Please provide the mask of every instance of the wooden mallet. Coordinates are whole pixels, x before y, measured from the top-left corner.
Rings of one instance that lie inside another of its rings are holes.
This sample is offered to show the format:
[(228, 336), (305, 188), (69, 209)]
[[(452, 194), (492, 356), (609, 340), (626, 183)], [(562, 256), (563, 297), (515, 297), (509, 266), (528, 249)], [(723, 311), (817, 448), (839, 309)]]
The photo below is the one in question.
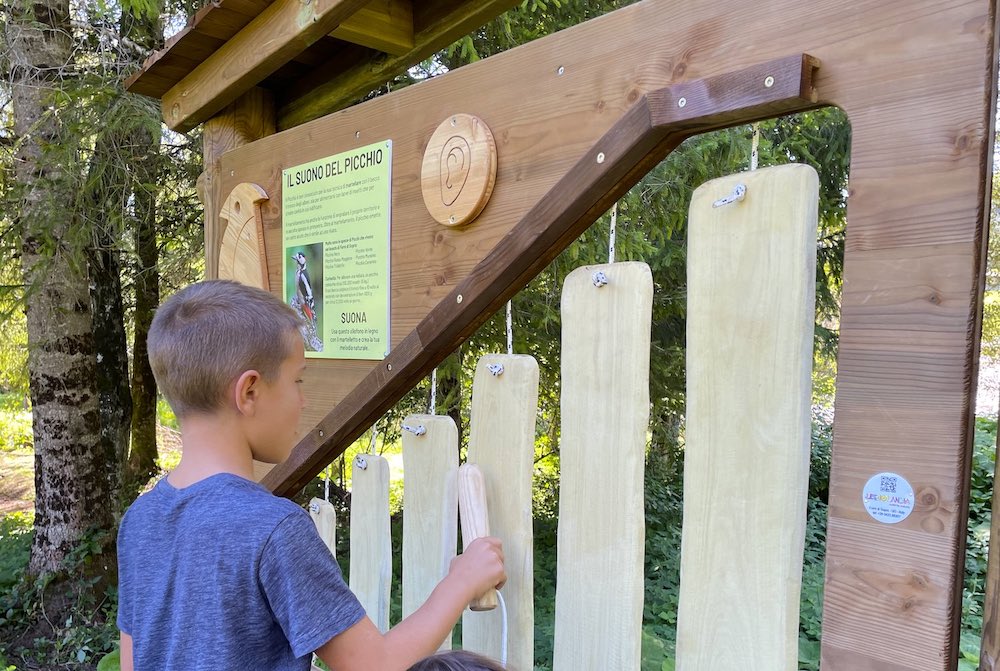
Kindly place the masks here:
[[(458, 493), (463, 544), (463, 552), (474, 539), (490, 535), (485, 483), (483, 474), (476, 464), (464, 464), (459, 469), (459, 480)], [(468, 607), (473, 611), (488, 611), (497, 607), (496, 591), (491, 588), (487, 592), (473, 600)]]

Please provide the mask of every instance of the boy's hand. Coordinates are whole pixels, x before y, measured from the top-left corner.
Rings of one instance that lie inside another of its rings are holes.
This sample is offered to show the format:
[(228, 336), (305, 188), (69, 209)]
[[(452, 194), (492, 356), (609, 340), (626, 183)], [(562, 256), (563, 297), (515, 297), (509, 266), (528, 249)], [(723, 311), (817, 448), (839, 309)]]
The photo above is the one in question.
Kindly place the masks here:
[(490, 590), (501, 588), (506, 581), (506, 575), (503, 563), (504, 559), (501, 541), (495, 537), (481, 537), (472, 541), (462, 554), (454, 558), (450, 565), (449, 575), (460, 581), (469, 591), (468, 601), (476, 598)]

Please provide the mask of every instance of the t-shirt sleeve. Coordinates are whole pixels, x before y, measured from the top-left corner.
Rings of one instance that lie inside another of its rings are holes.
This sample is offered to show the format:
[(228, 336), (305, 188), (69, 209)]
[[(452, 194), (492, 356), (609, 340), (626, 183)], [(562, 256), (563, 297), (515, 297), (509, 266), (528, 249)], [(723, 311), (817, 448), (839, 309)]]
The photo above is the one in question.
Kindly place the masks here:
[(133, 599), (131, 589), (133, 574), (132, 550), (128, 541), (127, 529), (129, 517), (127, 513), (121, 522), (117, 538), (118, 576), (118, 607), (116, 619), (117, 628), (122, 632), (128, 635), (132, 635), (132, 617)]
[(258, 571), (258, 579), (272, 611), (290, 644), (293, 654), (299, 657), (313, 652), (334, 637), (360, 621), (366, 614), (363, 608), (344, 581), (339, 566), (319, 536), (311, 519), (303, 510), (298, 510), (285, 518), (276, 528), (263, 548)]

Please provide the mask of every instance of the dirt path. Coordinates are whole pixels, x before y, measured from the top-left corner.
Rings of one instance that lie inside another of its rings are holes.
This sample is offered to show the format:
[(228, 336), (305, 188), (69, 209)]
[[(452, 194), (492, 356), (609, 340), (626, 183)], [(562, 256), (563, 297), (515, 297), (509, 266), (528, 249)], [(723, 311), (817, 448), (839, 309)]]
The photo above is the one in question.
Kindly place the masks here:
[(34, 461), (33, 453), (17, 451), (15, 452), (0, 452), (0, 516), (8, 513), (22, 511), (32, 511), (34, 507), (34, 481), (33, 477)]

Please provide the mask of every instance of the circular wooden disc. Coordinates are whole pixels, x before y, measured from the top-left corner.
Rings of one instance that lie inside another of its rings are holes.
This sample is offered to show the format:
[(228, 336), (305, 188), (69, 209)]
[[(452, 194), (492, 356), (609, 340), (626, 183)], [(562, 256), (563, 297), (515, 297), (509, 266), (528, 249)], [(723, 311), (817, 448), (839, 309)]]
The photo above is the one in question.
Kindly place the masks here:
[(450, 226), (459, 226), (474, 220), (487, 204), (495, 184), (497, 165), (496, 145), (491, 131), (480, 118), (468, 114), (455, 114), (444, 120), (432, 135), (425, 151), (422, 165), (421, 182), (423, 198), (428, 211), (437, 222)]

